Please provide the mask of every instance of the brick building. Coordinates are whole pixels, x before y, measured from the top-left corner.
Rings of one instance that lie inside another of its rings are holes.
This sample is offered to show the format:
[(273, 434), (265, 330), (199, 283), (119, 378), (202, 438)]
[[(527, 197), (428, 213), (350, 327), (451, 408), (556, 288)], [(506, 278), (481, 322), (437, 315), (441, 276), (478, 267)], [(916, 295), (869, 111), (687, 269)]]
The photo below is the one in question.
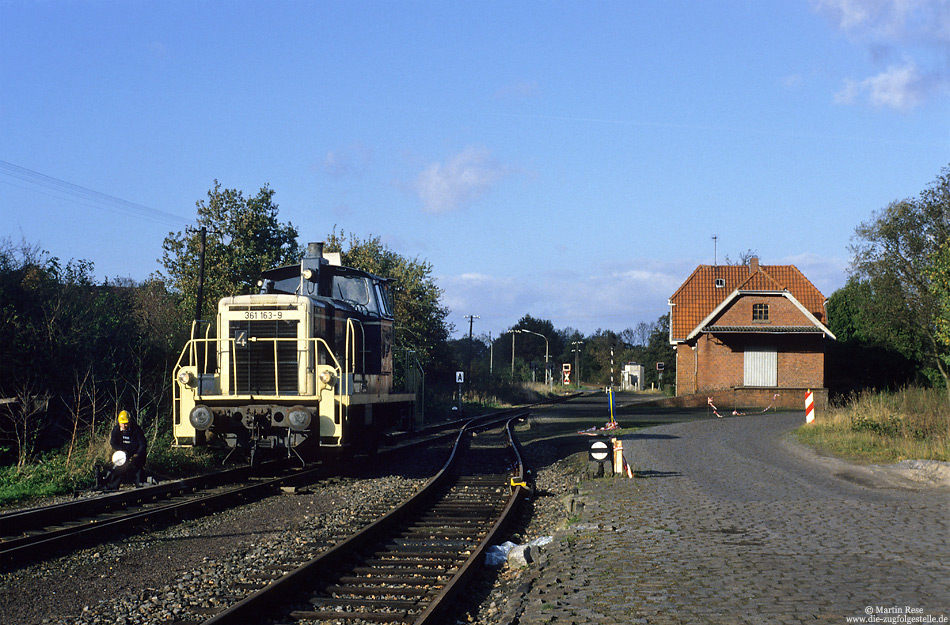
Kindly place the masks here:
[(670, 299), (670, 341), (676, 352), (676, 396), (696, 395), (712, 396), (724, 407), (764, 407), (770, 404), (800, 408), (806, 389), (814, 390), (818, 404), (827, 403), (827, 391), (824, 387), (824, 349), (826, 340), (835, 338), (827, 326), (824, 295), (793, 265), (764, 266), (753, 256), (749, 265), (699, 266)]

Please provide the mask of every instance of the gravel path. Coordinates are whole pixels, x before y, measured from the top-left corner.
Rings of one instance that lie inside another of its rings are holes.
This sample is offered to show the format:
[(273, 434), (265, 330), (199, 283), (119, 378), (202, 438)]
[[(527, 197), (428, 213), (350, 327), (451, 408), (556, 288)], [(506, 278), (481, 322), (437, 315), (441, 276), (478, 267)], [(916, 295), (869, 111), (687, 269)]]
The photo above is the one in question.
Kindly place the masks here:
[(909, 478), (910, 467), (864, 467), (820, 456), (791, 440), (786, 433), (803, 420), (801, 414), (785, 414), (697, 421), (650, 428), (627, 438), (623, 451), (641, 479), (603, 479), (581, 483), (579, 499), (586, 503), (580, 521), (559, 532), (537, 566), (510, 587), (503, 619), (479, 618), (482, 623), (742, 623), (843, 623), (865, 615), (944, 618), (950, 615), (950, 489), (944, 482)]

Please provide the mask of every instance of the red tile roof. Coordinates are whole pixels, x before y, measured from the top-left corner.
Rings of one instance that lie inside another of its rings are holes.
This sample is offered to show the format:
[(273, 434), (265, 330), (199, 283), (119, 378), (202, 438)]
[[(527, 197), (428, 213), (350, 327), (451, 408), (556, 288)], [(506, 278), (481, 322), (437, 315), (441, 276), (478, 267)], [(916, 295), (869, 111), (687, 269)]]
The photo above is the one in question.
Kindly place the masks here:
[[(671, 340), (683, 340), (720, 304), (736, 290), (745, 291), (781, 291), (786, 290), (820, 322), (826, 324), (824, 305), (826, 297), (793, 265), (758, 266), (755, 272), (750, 271), (757, 265), (700, 265), (671, 297)], [(716, 288), (716, 279), (724, 281), (724, 286)]]

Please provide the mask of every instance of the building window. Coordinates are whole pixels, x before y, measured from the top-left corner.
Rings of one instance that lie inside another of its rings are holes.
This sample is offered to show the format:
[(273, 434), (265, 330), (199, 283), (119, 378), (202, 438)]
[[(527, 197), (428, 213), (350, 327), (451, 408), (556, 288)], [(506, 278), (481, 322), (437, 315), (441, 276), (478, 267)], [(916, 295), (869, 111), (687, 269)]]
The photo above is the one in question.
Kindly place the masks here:
[(769, 308), (768, 304), (752, 304), (752, 322), (769, 322)]
[(721, 278), (716, 278), (715, 281), (715, 288), (724, 288), (725, 286), (725, 279)]

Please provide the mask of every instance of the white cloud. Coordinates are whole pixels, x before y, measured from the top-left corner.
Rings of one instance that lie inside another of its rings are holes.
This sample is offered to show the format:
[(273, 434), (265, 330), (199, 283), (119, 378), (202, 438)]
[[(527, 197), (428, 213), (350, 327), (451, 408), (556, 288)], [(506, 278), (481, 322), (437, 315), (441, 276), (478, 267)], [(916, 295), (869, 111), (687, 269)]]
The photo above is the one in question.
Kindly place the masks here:
[(431, 163), (417, 177), (414, 184), (414, 189), (422, 201), (424, 210), (430, 213), (443, 213), (452, 211), (475, 201), (492, 189), (495, 184), (509, 174), (509, 170), (498, 163), (485, 147), (468, 147), (445, 163)]
[(950, 66), (947, 62), (947, 55), (950, 48), (950, 0), (812, 0), (812, 5), (852, 42), (865, 48), (871, 63), (880, 67), (876, 74), (862, 78), (848, 77), (833, 98), (836, 104), (859, 104), (866, 101), (872, 105), (902, 111), (908, 111), (924, 103), (931, 94), (946, 93), (950, 82)]
[(864, 83), (868, 89), (871, 102), (877, 105), (900, 110), (908, 110), (920, 104), (923, 98), (923, 87), (921, 78), (915, 64), (911, 63), (902, 67), (891, 67), (886, 71), (876, 76), (866, 79)]
[[(455, 324), (457, 333), (467, 333), (468, 325), (465, 315), (477, 315), (475, 334), (497, 336), (514, 325), (526, 314), (551, 321), (556, 329), (574, 328), (588, 335), (599, 329), (621, 332), (642, 322), (652, 323), (669, 311), (668, 300), (697, 267), (690, 259), (678, 259), (665, 262), (635, 259), (601, 265), (600, 271), (577, 273), (562, 271), (504, 277), (475, 273), (439, 277), (439, 285), (444, 289), (443, 302), (450, 310), (449, 321)], [(842, 258), (822, 256), (814, 253), (804, 253), (768, 260), (767, 264), (794, 264), (827, 297), (845, 284), (849, 262)]]
[(855, 102), (861, 89), (861, 83), (852, 79), (845, 79), (843, 88), (834, 94), (834, 103), (841, 105), (850, 105)]
[(851, 104), (866, 97), (870, 103), (876, 106), (902, 111), (907, 111), (921, 104), (925, 97), (927, 87), (915, 64), (911, 62), (903, 66), (893, 66), (881, 73), (861, 81), (846, 78), (844, 87), (835, 95), (834, 101), (838, 104)]
[(813, 0), (813, 5), (835, 26), (844, 32), (855, 41), (864, 42), (873, 40), (883, 44), (888, 43), (893, 45), (918, 38), (922, 35), (945, 40), (950, 39), (950, 34), (941, 28), (947, 24), (947, 15), (950, 4), (947, 0)]
[(463, 316), (473, 314), (481, 317), (476, 323), (476, 333), (497, 335), (514, 325), (525, 314), (552, 321), (556, 329), (575, 328), (588, 335), (599, 329), (611, 329), (619, 332), (642, 321), (652, 322), (668, 311), (667, 301), (695, 267), (683, 262), (660, 266), (653, 262), (632, 261), (604, 266), (600, 272), (580, 274), (562, 271), (507, 277), (496, 277), (478, 273), (439, 277), (439, 284), (444, 290), (443, 303), (451, 309), (450, 319), (458, 329), (467, 326)]

